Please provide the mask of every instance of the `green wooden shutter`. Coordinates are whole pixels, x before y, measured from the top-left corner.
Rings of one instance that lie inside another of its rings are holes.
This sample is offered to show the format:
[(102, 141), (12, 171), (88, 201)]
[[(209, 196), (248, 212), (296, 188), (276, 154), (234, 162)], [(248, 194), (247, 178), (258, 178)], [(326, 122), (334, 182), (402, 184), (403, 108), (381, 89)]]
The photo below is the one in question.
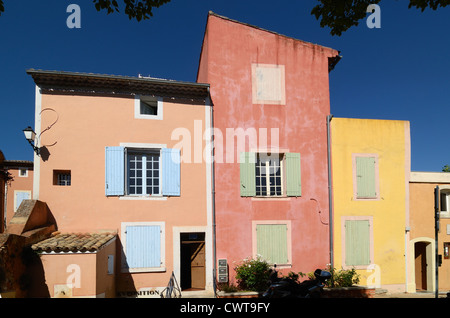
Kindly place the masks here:
[(289, 263), (287, 249), (287, 224), (260, 224), (256, 226), (257, 236), (257, 254), (267, 261), (272, 264), (285, 264)]
[(370, 264), (370, 224), (368, 220), (346, 220), (345, 223), (345, 253), (346, 257), (345, 262), (347, 266), (368, 265)]
[(376, 185), (375, 162), (375, 157), (356, 157), (356, 166), (357, 198), (376, 198), (377, 195), (376, 190)]
[(240, 190), (241, 196), (246, 197), (251, 197), (256, 195), (256, 180), (255, 171), (256, 153), (248, 153), (244, 152), (240, 154)]
[(287, 196), (301, 196), (301, 162), (299, 153), (285, 153), (286, 169), (286, 188), (287, 186), (286, 192)]

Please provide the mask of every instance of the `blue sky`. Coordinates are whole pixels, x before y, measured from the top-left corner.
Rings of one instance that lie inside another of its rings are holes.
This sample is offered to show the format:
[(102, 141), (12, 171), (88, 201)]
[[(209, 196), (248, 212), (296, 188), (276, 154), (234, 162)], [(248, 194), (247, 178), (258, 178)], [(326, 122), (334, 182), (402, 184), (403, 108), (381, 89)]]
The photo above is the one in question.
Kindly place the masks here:
[[(447, 114), (450, 104), (450, 7), (436, 11), (408, 9), (408, 1), (385, 0), (381, 2), (381, 29), (368, 29), (365, 20), (339, 37), (331, 36), (328, 29), (320, 27), (319, 22), (310, 13), (317, 1), (313, 0), (294, 1), (290, 0), (175, 0), (155, 10), (153, 19), (139, 22), (131, 21), (123, 14), (110, 14), (96, 11), (91, 0), (74, 0), (14, 1), (5, 0), (5, 12), (0, 18), (0, 148), (8, 160), (32, 160), (32, 150), (24, 138), (22, 129), (34, 125), (34, 82), (26, 72), (28, 68), (135, 76), (139, 74), (182, 81), (195, 81), (207, 14), (209, 10), (225, 16), (299, 39), (330, 47), (341, 51), (343, 58), (330, 75), (331, 113), (337, 117), (407, 120), (411, 122), (412, 171), (440, 171), (445, 164), (450, 164), (450, 147), (446, 146), (448, 123)], [(68, 4), (79, 4), (81, 11), (81, 29), (69, 29), (66, 24)]]

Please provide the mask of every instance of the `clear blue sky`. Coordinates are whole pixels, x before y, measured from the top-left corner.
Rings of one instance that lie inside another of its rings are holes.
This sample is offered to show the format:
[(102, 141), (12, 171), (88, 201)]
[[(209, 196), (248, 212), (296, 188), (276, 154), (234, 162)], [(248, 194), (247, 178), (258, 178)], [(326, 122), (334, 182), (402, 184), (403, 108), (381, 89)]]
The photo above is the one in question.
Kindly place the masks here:
[[(294, 1), (290, 0), (175, 0), (154, 11), (154, 18), (142, 22), (131, 21), (123, 14), (108, 15), (104, 12), (97, 12), (91, 0), (77, 0), (13, 1), (5, 0), (5, 12), (0, 18), (0, 148), (8, 160), (32, 160), (32, 151), (21, 131), (29, 125), (34, 127), (34, 81), (25, 73), (28, 68), (133, 76), (142, 75), (185, 81), (195, 81), (207, 14), (209, 10), (228, 17), (296, 38), (341, 50), (343, 58), (330, 75), (331, 113), (337, 117), (407, 120), (411, 122), (412, 171), (440, 171), (445, 164), (450, 164), (450, 148), (446, 144), (449, 127), (448, 111), (450, 103), (450, 7), (436, 11), (427, 10), (423, 13), (416, 9), (408, 9), (408, 1), (381, 1), (381, 29), (368, 29), (365, 20), (339, 37), (330, 35), (310, 13), (317, 1), (313, 0)], [(73, 2), (81, 7), (81, 29), (70, 29), (66, 26), (67, 6)]]

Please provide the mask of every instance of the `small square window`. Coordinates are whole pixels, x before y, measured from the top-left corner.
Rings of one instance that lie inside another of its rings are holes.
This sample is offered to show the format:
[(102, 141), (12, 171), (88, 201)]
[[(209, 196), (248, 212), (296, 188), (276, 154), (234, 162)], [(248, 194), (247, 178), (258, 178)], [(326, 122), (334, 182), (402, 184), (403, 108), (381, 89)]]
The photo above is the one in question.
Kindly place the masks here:
[(63, 186), (71, 186), (71, 171), (69, 170), (54, 170), (53, 179), (53, 183), (54, 185)]
[(140, 103), (140, 115), (157, 115), (158, 113), (158, 108), (157, 101), (145, 101), (141, 100)]
[(19, 171), (19, 176), (22, 177), (27, 177), (28, 175), (28, 169), (26, 168), (20, 168)]

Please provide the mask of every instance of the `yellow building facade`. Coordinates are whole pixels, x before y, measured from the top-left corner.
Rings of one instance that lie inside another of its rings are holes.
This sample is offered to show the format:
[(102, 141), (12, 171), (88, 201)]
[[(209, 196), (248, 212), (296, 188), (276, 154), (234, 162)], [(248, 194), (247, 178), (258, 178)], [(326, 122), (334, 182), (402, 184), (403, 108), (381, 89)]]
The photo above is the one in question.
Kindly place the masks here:
[(360, 276), (360, 285), (386, 289), (390, 292), (406, 292), (407, 276), (407, 243), (409, 239), (409, 193), (410, 157), (410, 126), (408, 121), (338, 118), (333, 118), (330, 123), (332, 171), (333, 211), (333, 246), (332, 251), (333, 267), (337, 270), (354, 268)]

